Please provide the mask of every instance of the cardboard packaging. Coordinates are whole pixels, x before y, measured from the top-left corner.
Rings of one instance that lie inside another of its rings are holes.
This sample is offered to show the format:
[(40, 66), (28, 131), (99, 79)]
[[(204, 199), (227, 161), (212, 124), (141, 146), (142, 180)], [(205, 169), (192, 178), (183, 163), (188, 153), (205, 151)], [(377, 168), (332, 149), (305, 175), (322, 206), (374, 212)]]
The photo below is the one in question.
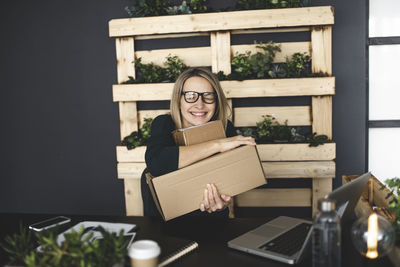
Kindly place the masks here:
[(194, 126), (182, 129), (175, 130), (173, 133), (173, 137), (176, 144), (180, 146), (185, 146), (192, 145), (212, 140), (224, 138), (226, 137), (225, 131), (223, 126), (222, 121), (218, 120), (216, 121), (212, 121), (199, 126)]
[(181, 169), (158, 177), (152, 177), (147, 174), (147, 180), (155, 202), (160, 213), (165, 221), (169, 220), (193, 211), (199, 209), (199, 205), (203, 199), (204, 190), (207, 183), (214, 183), (218, 189), (220, 194), (226, 194), (232, 196), (242, 193), (266, 183), (262, 166), (255, 146), (244, 146), (222, 153), (220, 153)]

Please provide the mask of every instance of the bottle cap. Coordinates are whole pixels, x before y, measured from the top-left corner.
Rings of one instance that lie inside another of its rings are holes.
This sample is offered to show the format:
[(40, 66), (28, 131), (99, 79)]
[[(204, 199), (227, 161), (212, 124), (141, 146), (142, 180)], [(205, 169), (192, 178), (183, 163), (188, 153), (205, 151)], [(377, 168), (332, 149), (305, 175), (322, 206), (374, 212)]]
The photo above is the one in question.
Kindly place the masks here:
[(336, 204), (335, 200), (330, 199), (326, 198), (325, 198), (318, 200), (318, 208), (319, 210), (324, 212), (328, 212), (332, 211), (336, 209)]

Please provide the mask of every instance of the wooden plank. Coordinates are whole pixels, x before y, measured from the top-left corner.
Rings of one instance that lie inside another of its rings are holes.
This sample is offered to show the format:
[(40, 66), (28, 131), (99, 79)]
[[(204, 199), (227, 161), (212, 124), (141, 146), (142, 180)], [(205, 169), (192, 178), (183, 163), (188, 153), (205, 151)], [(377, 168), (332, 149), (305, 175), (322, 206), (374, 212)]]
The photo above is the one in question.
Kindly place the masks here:
[(227, 98), (265, 97), (299, 96), (326, 95), (333, 95), (335, 92), (335, 77), (323, 77), (321, 78), (300, 78), (278, 79), (260, 79), (240, 81), (222, 81), (221, 84)]
[(321, 72), (332, 76), (332, 26), (318, 26), (312, 28), (311, 34), (312, 50), (312, 72), (317, 73)]
[(331, 178), (335, 177), (335, 161), (310, 161), (308, 162), (263, 162), (262, 164), (264, 171), (265, 176), (270, 179), (289, 178), (311, 178), (315, 177), (324, 178)]
[(183, 15), (150, 17), (144, 18), (112, 19), (109, 23), (109, 37), (158, 34), (198, 32), (217, 31), (247, 29), (251, 28), (256, 29), (260, 28), (287, 27), (321, 25), (329, 25), (334, 23), (333, 8), (329, 6), (322, 6), (320, 7), (290, 8), (284, 9), (274, 9), (226, 12)]
[(262, 121), (264, 115), (270, 115), (276, 118), (279, 123), (284, 124), (286, 121), (288, 126), (307, 126), (311, 125), (311, 110), (310, 106), (273, 106), (271, 107), (257, 107), (235, 108), (234, 111), (234, 123), (235, 127), (247, 127), (256, 126), (256, 123)]
[[(335, 77), (320, 77), (318, 78), (301, 78), (279, 79), (262, 79), (239, 81), (222, 81), (221, 84), (227, 98), (265, 97), (300, 96), (327, 95), (333, 95), (335, 92)], [(174, 83), (148, 83), (146, 84), (133, 84), (113, 85), (113, 102), (124, 101), (153, 101), (170, 100)]]
[(125, 197), (126, 215), (129, 216), (142, 216), (144, 215), (143, 210), (143, 204), (142, 200), (141, 193), (140, 179), (136, 180), (130, 179), (124, 179), (124, 189)]
[(212, 72), (217, 73), (222, 70), (225, 74), (231, 74), (231, 65), (230, 42), (230, 32), (212, 32), (210, 35), (211, 56), (211, 60)]
[(135, 77), (134, 54), (134, 37), (126, 37), (124, 38), (116, 38), (116, 46), (117, 68), (118, 83), (128, 80), (128, 76)]
[(233, 120), (234, 112), (232, 99), (227, 99), (227, 103), (229, 107), (230, 115), (229, 113), (228, 119), (232, 122)]
[(119, 102), (119, 108), (120, 126), (120, 130), (121, 140), (125, 137), (129, 135), (134, 131), (138, 131), (137, 114), (137, 106), (136, 102)]
[(257, 148), (261, 161), (302, 161), (315, 160), (322, 161), (331, 160), (335, 159), (336, 155), (336, 143), (325, 143), (324, 145), (320, 145), (316, 147), (311, 147), (307, 144), (261, 144), (257, 145)]
[(118, 163), (117, 166), (118, 178), (123, 179), (136, 179), (140, 180), (142, 172), (146, 168), (146, 164), (144, 163)]
[(171, 98), (173, 87), (173, 83), (147, 83), (143, 84), (135, 84), (117, 85), (113, 85), (113, 102), (124, 101), (155, 101), (170, 100)]
[(271, 33), (281, 33), (286, 32), (284, 33), (291, 32), (298, 32), (311, 31), (311, 28), (309, 27), (298, 27), (294, 28), (284, 28), (270, 29), (271, 28), (264, 29), (253, 29), (237, 30), (233, 30), (232, 29), (231, 34), (252, 34)]
[(141, 35), (135, 36), (135, 40), (142, 40), (157, 39), (176, 38), (194, 37), (203, 36), (209, 36), (209, 33), (196, 32), (194, 33), (183, 33), (169, 34), (165, 34), (147, 35)]
[(305, 188), (291, 189), (293, 188), (285, 189), (254, 189), (239, 195), (235, 197), (235, 202), (238, 207), (307, 207), (311, 206), (311, 189)]
[(312, 96), (312, 130), (314, 133), (327, 135), (329, 139), (332, 139), (332, 96)]
[[(295, 53), (305, 53), (309, 55), (311, 55), (311, 42), (288, 42), (284, 43), (276, 43), (276, 45), (280, 45), (281, 47), (281, 52), (277, 52), (274, 59), (274, 63), (279, 63), (286, 62), (286, 57), (290, 57)], [(232, 56), (234, 56), (238, 53), (246, 53), (246, 51), (250, 51), (253, 54), (264, 51), (260, 48), (257, 48), (255, 44), (250, 44), (252, 45), (233, 45), (231, 46), (231, 50)]]
[(317, 177), (312, 179), (312, 212), (313, 218), (318, 211), (318, 201), (319, 199), (324, 197), (324, 196), (332, 191), (332, 179), (321, 179)]
[(135, 54), (137, 58), (142, 58), (142, 63), (146, 64), (153, 63), (160, 66), (164, 66), (167, 56), (176, 56), (184, 62), (188, 66), (194, 67), (199, 66), (211, 66), (211, 47), (193, 47), (191, 48), (164, 49), (152, 50), (147, 50), (137, 51)]
[(171, 113), (169, 109), (164, 109), (162, 110), (142, 110), (138, 111), (139, 128), (141, 128), (142, 127), (144, 122), (144, 118), (151, 118), (153, 119), (160, 115)]
[(142, 146), (129, 150), (124, 146), (118, 146), (116, 147), (117, 157), (117, 162), (122, 163), (133, 163), (131, 162), (144, 163), (145, 161), (145, 156), (146, 146)]

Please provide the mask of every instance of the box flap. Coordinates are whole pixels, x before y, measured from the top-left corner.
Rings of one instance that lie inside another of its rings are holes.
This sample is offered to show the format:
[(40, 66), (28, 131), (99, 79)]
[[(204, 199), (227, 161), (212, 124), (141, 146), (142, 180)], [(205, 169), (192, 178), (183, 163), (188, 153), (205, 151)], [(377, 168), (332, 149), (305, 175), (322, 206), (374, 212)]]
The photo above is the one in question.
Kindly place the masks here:
[(163, 219), (165, 220), (164, 214), (163, 213), (158, 199), (154, 189), (154, 184), (153, 186), (152, 180), (154, 177), (148, 172), (145, 173), (146, 178), (146, 182), (148, 185), (153, 198), (155, 204), (157, 209), (162, 216)]

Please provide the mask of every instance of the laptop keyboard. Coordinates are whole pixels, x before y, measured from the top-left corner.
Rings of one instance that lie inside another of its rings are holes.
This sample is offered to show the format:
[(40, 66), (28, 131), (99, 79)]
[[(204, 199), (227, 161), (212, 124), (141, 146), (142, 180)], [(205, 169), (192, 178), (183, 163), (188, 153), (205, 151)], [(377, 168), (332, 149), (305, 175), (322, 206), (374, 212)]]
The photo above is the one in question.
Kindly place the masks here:
[(299, 251), (303, 245), (309, 231), (312, 225), (307, 223), (301, 223), (290, 230), (261, 246), (258, 248), (265, 250), (285, 255), (290, 256)]

